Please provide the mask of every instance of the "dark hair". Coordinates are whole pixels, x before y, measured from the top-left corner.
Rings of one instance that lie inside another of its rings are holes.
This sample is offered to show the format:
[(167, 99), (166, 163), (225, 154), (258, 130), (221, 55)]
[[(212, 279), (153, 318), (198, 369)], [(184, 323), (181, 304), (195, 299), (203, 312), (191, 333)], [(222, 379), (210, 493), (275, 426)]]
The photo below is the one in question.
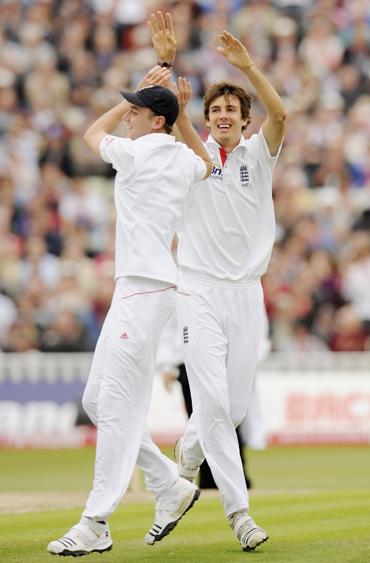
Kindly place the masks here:
[(242, 119), (247, 121), (246, 125), (242, 126), (242, 130), (246, 129), (246, 128), (251, 121), (250, 110), (253, 97), (249, 94), (241, 87), (224, 82), (217, 83), (210, 87), (205, 94), (203, 99), (204, 103), (204, 115), (206, 120), (209, 120), (209, 111), (211, 103), (218, 97), (223, 96), (226, 98), (231, 95), (235, 96), (240, 100), (241, 113)]
[(164, 127), (165, 131), (167, 134), (171, 134), (172, 132), (173, 127), (166, 122), (163, 127)]

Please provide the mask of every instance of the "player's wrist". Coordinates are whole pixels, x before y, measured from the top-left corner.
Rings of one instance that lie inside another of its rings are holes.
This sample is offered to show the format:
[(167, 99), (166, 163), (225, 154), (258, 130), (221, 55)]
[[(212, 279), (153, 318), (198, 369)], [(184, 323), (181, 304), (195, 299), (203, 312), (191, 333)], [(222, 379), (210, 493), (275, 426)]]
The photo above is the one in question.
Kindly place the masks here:
[(243, 62), (239, 67), (239, 69), (243, 72), (248, 72), (254, 68), (255, 68), (255, 65), (253, 61), (251, 60), (250, 60)]
[(179, 111), (178, 116), (176, 120), (176, 124), (180, 125), (183, 123), (187, 123), (189, 122), (189, 118), (186, 111), (186, 110), (185, 106), (184, 108), (180, 108)]
[(165, 60), (158, 59), (158, 63), (157, 63), (160, 67), (171, 68), (173, 67), (173, 61)]

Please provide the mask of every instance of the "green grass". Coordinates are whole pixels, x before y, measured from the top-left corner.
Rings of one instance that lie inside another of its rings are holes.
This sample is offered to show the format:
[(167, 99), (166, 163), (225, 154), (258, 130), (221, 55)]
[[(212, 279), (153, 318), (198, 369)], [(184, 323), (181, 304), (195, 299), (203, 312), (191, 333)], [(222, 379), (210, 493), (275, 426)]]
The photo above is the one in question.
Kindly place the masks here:
[[(143, 536), (152, 523), (153, 505), (146, 502), (131, 504), (122, 503), (110, 521), (114, 544), (112, 552), (101, 555), (91, 554), (87, 560), (107, 563), (146, 562), (172, 563), (201, 562), (225, 563), (248, 560), (257, 563), (330, 563), (370, 563), (370, 453), (367, 447), (275, 447), (262, 452), (248, 452), (248, 464), (255, 486), (251, 494), (251, 513), (270, 533), (270, 540), (251, 554), (242, 552), (225, 520), (219, 500), (204, 495), (169, 537), (153, 547), (144, 546)], [(88, 491), (92, 475), (93, 449), (60, 451), (26, 450), (0, 450), (0, 491)], [(46, 546), (49, 541), (58, 537), (80, 518), (80, 510), (61, 510), (22, 514), (0, 514), (0, 562), (31, 562), (58, 561), (47, 554)]]
[(22, 449), (18, 450), (0, 449), (0, 491), (53, 491), (57, 490), (64, 491), (71, 491), (88, 490), (92, 482), (94, 458), (95, 452), (94, 448), (84, 448), (82, 449), (44, 450)]

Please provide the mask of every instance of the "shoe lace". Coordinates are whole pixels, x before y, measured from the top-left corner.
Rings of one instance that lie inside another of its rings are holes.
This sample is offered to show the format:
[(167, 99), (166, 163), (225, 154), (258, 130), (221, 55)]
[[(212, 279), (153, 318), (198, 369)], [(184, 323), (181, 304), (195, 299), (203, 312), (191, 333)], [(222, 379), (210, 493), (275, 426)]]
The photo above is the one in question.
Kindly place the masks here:
[(249, 532), (252, 527), (258, 527), (250, 515), (244, 511), (238, 511), (230, 516), (229, 519), (230, 526), (234, 529), (238, 526), (238, 534), (245, 532)]
[(182, 467), (186, 470), (189, 471), (193, 472), (198, 471), (199, 467), (198, 465), (192, 465), (181, 462)]

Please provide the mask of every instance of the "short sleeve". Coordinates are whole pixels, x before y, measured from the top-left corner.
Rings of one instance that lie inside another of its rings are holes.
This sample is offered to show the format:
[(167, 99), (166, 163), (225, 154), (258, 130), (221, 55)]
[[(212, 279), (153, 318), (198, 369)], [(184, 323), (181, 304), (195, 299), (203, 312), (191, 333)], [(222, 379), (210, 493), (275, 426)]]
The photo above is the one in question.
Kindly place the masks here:
[(194, 177), (194, 181), (197, 182), (203, 180), (206, 174), (207, 168), (205, 163), (203, 159), (198, 156), (196, 156), (195, 170)]
[(257, 134), (253, 134), (246, 142), (247, 152), (250, 158), (257, 162), (261, 165), (268, 166), (272, 171), (278, 159), (281, 148), (281, 144), (276, 155), (272, 156), (270, 153), (268, 145), (261, 128)]
[(100, 144), (100, 154), (102, 159), (106, 162), (112, 164), (113, 168), (118, 171), (126, 172), (134, 160), (134, 148), (132, 140), (111, 135), (106, 135), (102, 140)]
[(282, 146), (282, 142), (280, 145), (276, 155), (271, 155), (267, 142), (263, 133), (262, 126), (256, 136), (258, 140), (259, 146), (259, 154), (260, 158), (264, 159), (267, 164), (273, 169), (279, 157)]
[(187, 161), (189, 166), (188, 170), (193, 170), (193, 182), (196, 183), (204, 179), (207, 169), (206, 165), (203, 159), (197, 155), (193, 150), (188, 147), (184, 145), (185, 150), (187, 153)]

